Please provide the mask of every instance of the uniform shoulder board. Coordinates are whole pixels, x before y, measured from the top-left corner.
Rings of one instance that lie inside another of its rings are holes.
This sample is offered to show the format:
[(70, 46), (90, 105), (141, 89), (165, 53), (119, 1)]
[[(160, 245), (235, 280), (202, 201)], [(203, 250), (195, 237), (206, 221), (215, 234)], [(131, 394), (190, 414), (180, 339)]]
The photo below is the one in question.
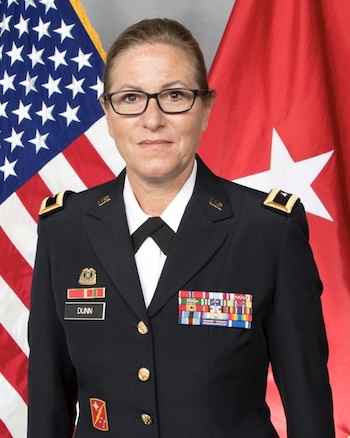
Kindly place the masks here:
[(45, 198), (42, 202), (40, 207), (39, 214), (40, 218), (48, 215), (63, 208), (64, 206), (64, 201), (67, 196), (72, 193), (74, 192), (70, 191), (62, 191), (57, 194), (57, 195), (50, 197)]
[(291, 214), (294, 207), (299, 198), (296, 195), (287, 193), (279, 189), (272, 189), (268, 195), (263, 203), (263, 205), (267, 207), (278, 211), (287, 215)]

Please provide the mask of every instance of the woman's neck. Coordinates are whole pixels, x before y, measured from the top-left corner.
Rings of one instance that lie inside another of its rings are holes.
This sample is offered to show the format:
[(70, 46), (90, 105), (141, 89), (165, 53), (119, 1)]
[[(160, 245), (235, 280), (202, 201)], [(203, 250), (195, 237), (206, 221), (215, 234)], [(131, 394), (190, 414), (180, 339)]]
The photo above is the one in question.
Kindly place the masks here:
[(138, 202), (142, 210), (149, 216), (160, 216), (175, 197), (181, 189), (189, 177), (191, 173), (186, 172), (178, 178), (164, 181), (146, 181), (138, 178), (131, 174), (128, 174), (128, 178), (136, 199)]

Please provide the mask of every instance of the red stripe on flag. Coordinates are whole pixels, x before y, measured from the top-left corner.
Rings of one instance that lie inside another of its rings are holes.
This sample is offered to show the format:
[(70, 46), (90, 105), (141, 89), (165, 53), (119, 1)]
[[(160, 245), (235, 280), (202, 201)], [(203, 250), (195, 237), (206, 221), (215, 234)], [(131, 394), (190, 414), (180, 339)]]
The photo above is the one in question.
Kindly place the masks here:
[(95, 186), (115, 178), (115, 176), (98, 153), (86, 136), (83, 134), (76, 139), (71, 145), (64, 150), (63, 154), (87, 187)]
[(12, 438), (12, 436), (1, 419), (0, 420), (0, 438)]
[(27, 372), (28, 360), (26, 356), (9, 334), (0, 323), (0, 371), (6, 379), (15, 389), (21, 396), (26, 403), (28, 399), (27, 386)]
[(38, 219), (38, 214), (40, 205), (43, 199), (48, 196), (51, 196), (51, 192), (40, 176), (36, 174), (28, 181), (21, 187), (16, 192), (19, 198), (29, 213), (37, 223)]
[(16, 294), (26, 307), (29, 308), (29, 301), (32, 277), (32, 269), (6, 235), (0, 226), (0, 275)]

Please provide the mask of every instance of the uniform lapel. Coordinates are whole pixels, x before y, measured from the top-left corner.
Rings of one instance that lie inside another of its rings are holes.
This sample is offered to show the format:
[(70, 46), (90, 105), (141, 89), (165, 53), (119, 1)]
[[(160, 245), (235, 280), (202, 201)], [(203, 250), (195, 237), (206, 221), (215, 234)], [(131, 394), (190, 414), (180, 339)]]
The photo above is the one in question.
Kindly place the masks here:
[[(99, 197), (92, 203), (88, 213), (88, 221), (89, 225), (88, 238), (95, 253), (118, 291), (123, 297), (130, 307), (138, 316), (141, 320), (147, 320), (147, 312), (145, 307), (141, 288), (138, 275), (126, 217), (123, 195), (123, 189), (125, 172), (118, 177), (112, 190), (107, 193), (101, 193)], [(111, 200), (101, 205), (100, 201), (106, 199)]]
[(217, 223), (233, 216), (231, 206), (221, 180), (211, 173), (197, 157), (198, 167), (197, 180), (193, 195), (187, 207), (178, 231), (175, 236), (155, 294), (148, 310), (150, 316), (156, 313), (218, 250), (226, 240), (227, 235)]

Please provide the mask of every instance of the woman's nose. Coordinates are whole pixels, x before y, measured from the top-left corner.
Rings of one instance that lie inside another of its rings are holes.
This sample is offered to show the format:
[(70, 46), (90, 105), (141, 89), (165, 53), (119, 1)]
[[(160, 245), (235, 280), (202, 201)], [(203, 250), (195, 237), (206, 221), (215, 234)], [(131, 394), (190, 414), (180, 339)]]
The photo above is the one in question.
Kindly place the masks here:
[(166, 116), (162, 111), (158, 104), (157, 99), (153, 97), (149, 99), (149, 101), (147, 107), (145, 111), (141, 116), (143, 120), (144, 126), (149, 128), (150, 129), (156, 129), (160, 127), (160, 126), (164, 126), (165, 120), (165, 116)]

